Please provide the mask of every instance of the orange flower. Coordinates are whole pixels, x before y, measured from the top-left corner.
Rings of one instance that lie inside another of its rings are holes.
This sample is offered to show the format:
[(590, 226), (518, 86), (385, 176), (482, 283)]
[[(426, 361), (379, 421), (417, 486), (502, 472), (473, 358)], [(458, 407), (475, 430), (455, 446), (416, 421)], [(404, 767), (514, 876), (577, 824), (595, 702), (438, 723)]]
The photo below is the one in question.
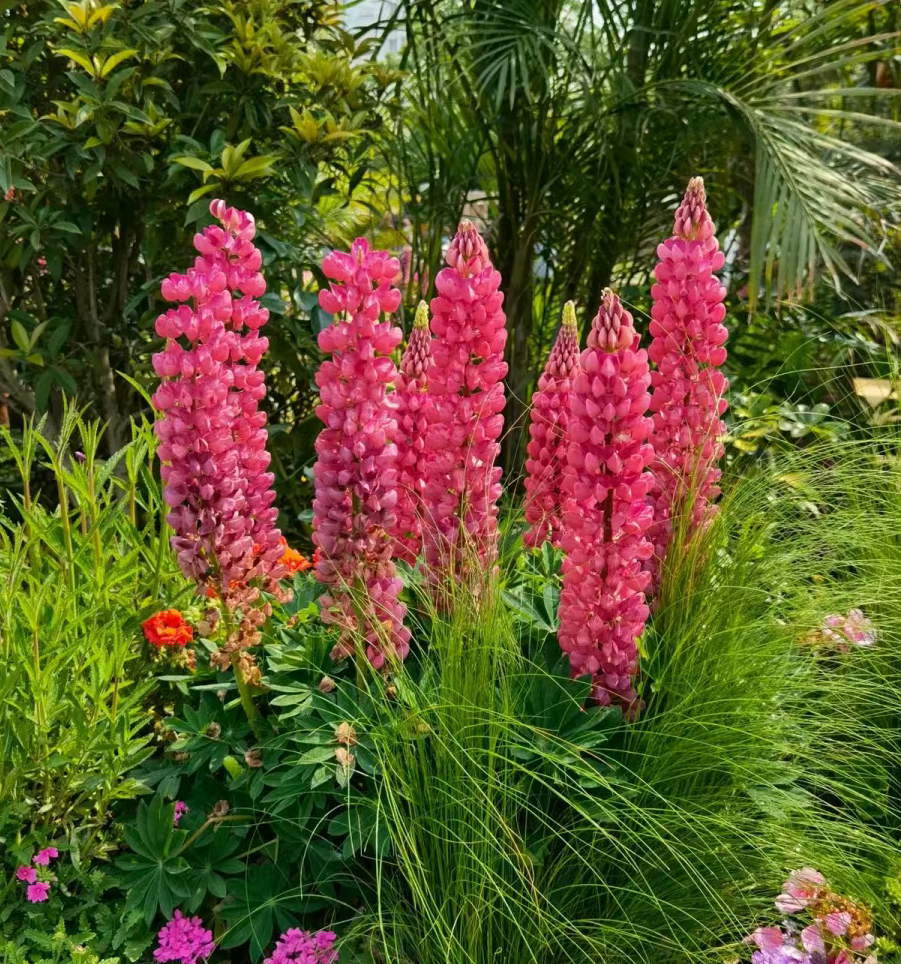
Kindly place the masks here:
[(298, 551), (288, 546), (287, 542), (283, 537), (280, 542), (284, 550), (280, 562), (286, 569), (288, 575), (292, 575), (298, 572), (303, 572), (311, 568), (311, 562)]
[(187, 624), (180, 612), (174, 608), (159, 612), (142, 623), (142, 627), (144, 635), (148, 642), (158, 649), (183, 647), (193, 640), (193, 628)]

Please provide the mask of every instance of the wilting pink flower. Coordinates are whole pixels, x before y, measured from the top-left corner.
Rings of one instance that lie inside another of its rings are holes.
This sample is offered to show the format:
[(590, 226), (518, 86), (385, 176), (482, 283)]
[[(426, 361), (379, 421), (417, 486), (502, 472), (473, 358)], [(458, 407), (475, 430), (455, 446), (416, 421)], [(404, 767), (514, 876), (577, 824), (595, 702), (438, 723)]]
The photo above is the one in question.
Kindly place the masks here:
[(564, 307), (562, 324), (553, 348), (532, 398), (529, 432), (531, 438), (527, 448), (525, 517), (530, 526), (524, 535), (525, 545), (536, 546), (549, 539), (557, 546), (560, 542), (563, 475), (565, 471), (568, 440), (567, 427), (570, 405), (571, 384), (579, 363), (579, 338), (573, 302), (568, 302)]
[(723, 396), (729, 385), (718, 368), (727, 358), (723, 346), (729, 334), (724, 326), (726, 290), (713, 273), (721, 269), (725, 261), (715, 236), (715, 227), (707, 212), (703, 179), (692, 178), (676, 214), (673, 236), (657, 248), (660, 260), (655, 269), (648, 355), (657, 367), (651, 374), (653, 390), (651, 405), (654, 423), (654, 522), (650, 535), (656, 554), (654, 566), (658, 575), (675, 522), (697, 527), (705, 525), (711, 517), (721, 474), (718, 463), (723, 453), (724, 426), (720, 418), (728, 406)]
[(851, 949), (860, 952), (862, 952), (871, 946), (875, 941), (875, 937), (871, 932), (864, 935), (858, 935), (851, 939), (850, 943)]
[(278, 940), (271, 956), (264, 960), (264, 964), (333, 964), (338, 958), (338, 953), (333, 947), (336, 936), (333, 932), (321, 930), (314, 933), (303, 931), (298, 928), (292, 928), (285, 932)]
[(173, 822), (174, 826), (177, 827), (181, 819), (190, 809), (184, 801), (179, 800), (175, 802)]
[(340, 658), (353, 652), (355, 639), (363, 638), (371, 665), (380, 668), (388, 655), (402, 660), (408, 654), (410, 633), (403, 625), (405, 608), (398, 599), (402, 585), (392, 560), (392, 535), (397, 524), (398, 482), (396, 434), (398, 425), (386, 400), (386, 385), (395, 381), (398, 372), (390, 356), (402, 339), (401, 329), (379, 320), (381, 312), (394, 313), (400, 302), (400, 292), (392, 285), (399, 272), (398, 260), (383, 252), (370, 250), (366, 239), (355, 240), (350, 253), (332, 252), (323, 260), (323, 271), (333, 282), (319, 294), (320, 306), (337, 317), (319, 336), (319, 346), (328, 356), (315, 376), (321, 397), (315, 413), (325, 425), (316, 442), (315, 495), (313, 506), (313, 540), (317, 548), (315, 576), (330, 588), (320, 599), (322, 618), (343, 631), (332, 657)]
[(48, 900), (50, 884), (46, 882), (36, 882), (29, 885), (26, 890), (26, 896), (28, 901), (32, 903), (44, 902)]
[(564, 551), (559, 640), (575, 675), (593, 674), (595, 696), (603, 705), (615, 701), (633, 715), (638, 709), (633, 680), (637, 671), (637, 638), (642, 634), (649, 611), (644, 593), (651, 576), (643, 567), (654, 551), (645, 534), (651, 521), (651, 508), (646, 501), (652, 478), (646, 470), (654, 455), (647, 441), (652, 425), (647, 416), (649, 379), (647, 353), (639, 347), (631, 315), (624, 310), (617, 296), (606, 289), (573, 381), (561, 543)]
[(431, 351), (428, 306), (422, 301), (417, 308), (413, 326), (395, 383), (396, 391), (391, 398), (395, 407), (397, 426), (398, 503), (395, 534), (394, 555), (412, 564), (420, 553), (422, 538), (423, 457), (428, 420), (427, 372)]
[(33, 858), (33, 863), (37, 865), (49, 866), (50, 862), (58, 857), (58, 850), (54, 847), (47, 847), (38, 852)]
[(503, 358), (506, 335), (500, 274), (491, 264), (487, 248), (472, 222), (462, 221), (445, 257), (448, 265), (436, 276), (437, 297), (431, 302), (433, 343), (428, 376), (429, 403), (426, 448), (423, 543), (432, 581), (465, 576), (464, 560), (479, 557), (483, 569), (493, 558), (496, 550), (498, 499), (501, 493), (501, 468), (495, 466), (503, 424), (505, 362)]
[(173, 920), (164, 925), (158, 935), (158, 947), (153, 953), (154, 958), (161, 964), (168, 962), (179, 962), (179, 964), (195, 964), (198, 960), (207, 958), (212, 954), (215, 948), (212, 932), (204, 927), (199, 917), (186, 918), (179, 910), (175, 910)]
[(30, 883), (34, 883), (37, 879), (37, 872), (33, 867), (27, 866), (19, 866), (16, 871), (16, 876), (19, 881)]
[(254, 217), (216, 200), (209, 209), (219, 223), (194, 236), (194, 245), (199, 254), (186, 275), (172, 274), (161, 283), (164, 299), (181, 304), (158, 317), (155, 331), (167, 341), (163, 351), (153, 356), (153, 366), (162, 383), (153, 397), (154, 407), (164, 416), (156, 422), (169, 522), (176, 532), (172, 540), (181, 568), (188, 577), (217, 584), (219, 594), (226, 599), (230, 589), (260, 577), (265, 588), (277, 593), (277, 580), (283, 575), (272, 472), (268, 471), (266, 416), (258, 407), (265, 394), (265, 374), (257, 367), (269, 343), (259, 332), (269, 315), (256, 299), (265, 291), (260, 252), (252, 243), (255, 231)]
[(852, 609), (846, 616), (835, 614), (825, 618), (821, 631), (821, 635), (824, 639), (833, 644), (842, 652), (848, 652), (851, 646), (862, 648), (872, 647), (876, 641), (876, 634), (872, 623), (860, 609)]

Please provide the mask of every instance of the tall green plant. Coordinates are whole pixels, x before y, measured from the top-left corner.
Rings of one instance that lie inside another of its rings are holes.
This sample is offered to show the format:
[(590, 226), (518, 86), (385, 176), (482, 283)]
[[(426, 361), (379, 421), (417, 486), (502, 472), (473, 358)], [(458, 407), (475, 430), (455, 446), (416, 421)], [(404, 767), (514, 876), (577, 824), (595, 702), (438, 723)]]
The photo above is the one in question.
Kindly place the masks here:
[[(19, 440), (3, 428), (2, 440), (22, 476), (23, 496), (13, 497), (0, 521), (0, 828), (14, 837), (38, 825), (64, 830), (74, 851), (91, 851), (108, 820), (112, 803), (143, 791), (127, 773), (153, 752), (146, 702), (154, 687), (141, 634), (141, 621), (190, 592), (184, 584), (175, 585), (159, 490), (152, 471), (153, 435), (148, 424), (135, 426), (133, 440), (111, 460), (100, 458), (101, 431), (98, 423), (85, 421), (74, 408), (67, 408), (55, 440), (46, 438), (44, 422), (26, 424)], [(55, 485), (55, 492), (35, 490), (39, 462)]]

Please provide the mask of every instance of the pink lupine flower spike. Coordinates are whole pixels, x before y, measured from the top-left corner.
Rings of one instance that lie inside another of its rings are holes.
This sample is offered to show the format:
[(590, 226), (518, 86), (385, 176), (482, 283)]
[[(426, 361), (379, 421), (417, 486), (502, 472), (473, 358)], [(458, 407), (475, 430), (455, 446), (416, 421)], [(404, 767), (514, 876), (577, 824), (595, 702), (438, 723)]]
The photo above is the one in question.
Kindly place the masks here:
[(501, 468), (494, 465), (499, 453), (503, 422), (506, 332), (500, 273), (492, 266), (486, 246), (472, 222), (462, 221), (445, 257), (448, 265), (436, 276), (437, 297), (431, 301), (433, 344), (428, 376), (429, 405), (426, 447), (423, 542), (431, 580), (437, 585), (444, 579), (466, 577), (466, 560), (478, 557), (482, 574), (496, 553), (498, 502), (501, 491)]
[(568, 445), (567, 424), (569, 416), (571, 384), (579, 363), (579, 340), (574, 304), (568, 301), (564, 307), (561, 328), (532, 398), (529, 432), (530, 440), (527, 447), (525, 517), (529, 527), (524, 535), (525, 545), (536, 546), (549, 539), (559, 546), (562, 523), (561, 512), (563, 497), (562, 487)]
[(316, 441), (315, 494), (313, 505), (313, 540), (318, 549), (315, 574), (330, 590), (319, 598), (323, 620), (338, 627), (342, 635), (332, 654), (335, 659), (352, 654), (357, 637), (365, 641), (367, 657), (377, 670), (388, 658), (405, 659), (411, 633), (402, 625), (406, 610), (398, 598), (402, 585), (391, 558), (398, 516), (397, 422), (386, 400), (386, 388), (398, 375), (390, 356), (402, 339), (401, 329), (379, 318), (382, 312), (391, 314), (400, 306), (400, 291), (392, 285), (399, 273), (398, 260), (381, 251), (371, 251), (365, 238), (355, 240), (350, 253), (332, 252), (323, 261), (323, 272), (333, 281), (319, 296), (321, 307), (336, 315), (335, 322), (319, 334), (319, 347), (328, 355), (316, 375), (321, 401), (315, 412), (325, 426)]
[(651, 577), (644, 564), (654, 553), (646, 534), (651, 521), (651, 508), (646, 502), (652, 479), (647, 469), (654, 456), (648, 441), (652, 422), (647, 418), (649, 377), (647, 353), (640, 348), (630, 313), (624, 310), (617, 296), (606, 288), (573, 381), (561, 543), (564, 550), (559, 639), (574, 675), (592, 674), (596, 699), (602, 704), (619, 704), (630, 717), (640, 709), (633, 682), (637, 672), (637, 642), (649, 613), (644, 593)]
[(676, 213), (673, 236), (659, 246), (652, 296), (649, 357), (657, 365), (652, 374), (653, 445), (655, 450), (653, 503), (655, 515), (650, 537), (655, 547), (654, 580), (659, 576), (675, 523), (697, 528), (707, 525), (714, 511), (713, 501), (717, 496), (725, 427), (720, 417), (728, 407), (724, 394), (729, 385), (719, 368), (727, 358), (726, 349), (722, 347), (729, 334), (724, 326), (726, 290), (715, 275), (725, 264), (706, 205), (703, 180), (697, 176), (690, 181), (683, 200)]

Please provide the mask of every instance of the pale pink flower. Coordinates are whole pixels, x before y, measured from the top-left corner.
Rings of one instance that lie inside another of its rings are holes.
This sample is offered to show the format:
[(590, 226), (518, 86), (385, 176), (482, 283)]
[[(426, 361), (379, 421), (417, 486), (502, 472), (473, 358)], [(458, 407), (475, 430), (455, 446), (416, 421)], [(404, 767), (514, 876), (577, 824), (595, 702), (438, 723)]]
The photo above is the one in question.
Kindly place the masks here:
[(857, 608), (850, 610), (846, 616), (835, 614), (826, 617), (821, 630), (821, 634), (824, 639), (833, 644), (842, 652), (849, 652), (851, 646), (862, 648), (870, 648), (876, 643), (876, 634), (871, 620), (867, 618), (861, 610)]
[(749, 939), (753, 941), (761, 950), (768, 951), (774, 950), (782, 946), (783, 942), (783, 933), (780, 927), (758, 927), (752, 934)]
[(830, 932), (837, 936), (843, 936), (847, 931), (853, 920), (852, 915), (844, 910), (840, 912), (833, 912), (824, 916), (823, 921)]
[(800, 936), (802, 944), (806, 951), (810, 954), (825, 954), (825, 944), (821, 929), (818, 923), (814, 923), (804, 928), (801, 932)]

